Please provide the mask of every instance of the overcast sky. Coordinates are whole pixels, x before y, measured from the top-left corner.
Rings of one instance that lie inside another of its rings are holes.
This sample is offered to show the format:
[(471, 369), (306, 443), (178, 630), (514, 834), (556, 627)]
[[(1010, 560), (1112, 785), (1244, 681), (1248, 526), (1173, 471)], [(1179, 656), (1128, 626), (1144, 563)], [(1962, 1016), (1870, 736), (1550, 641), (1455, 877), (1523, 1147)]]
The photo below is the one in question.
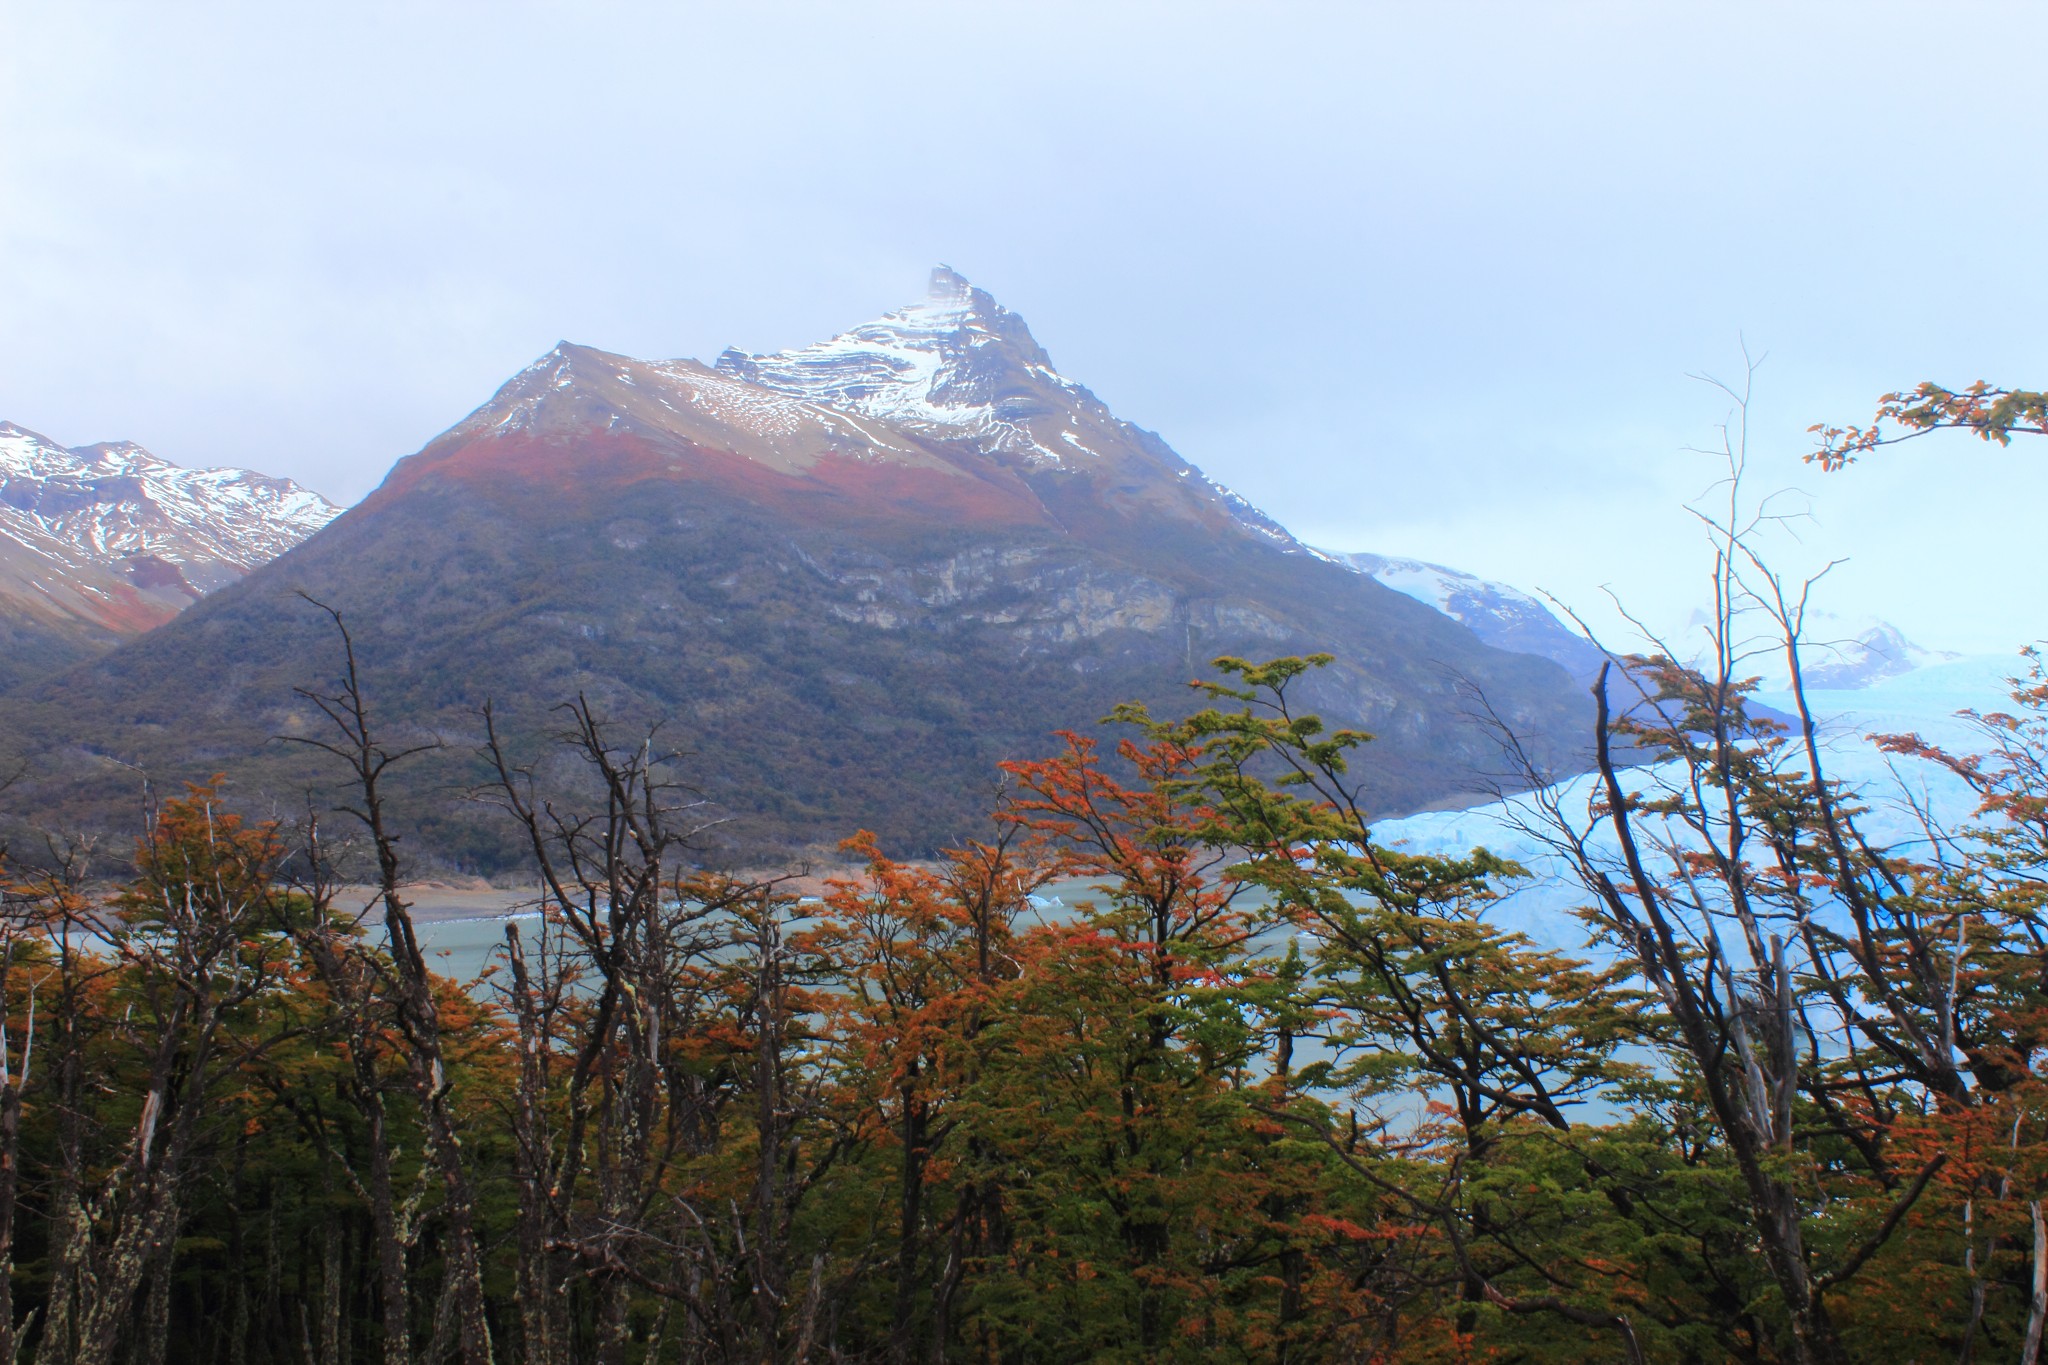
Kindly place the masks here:
[(1753, 482), (1810, 492), (1814, 515), (1788, 565), (1845, 555), (1829, 605), (1888, 617), (1928, 646), (2002, 651), (2041, 635), (2048, 449), (1929, 439), (1830, 477), (1799, 464), (1809, 422), (1863, 418), (1880, 391), (1922, 378), (2048, 384), (2046, 5), (1691, 5), (920, 4), (107, 6), (0, 0), (0, 416), (72, 444), (127, 437), (181, 464), (249, 464), (351, 501), (560, 337), (647, 357), (786, 347), (837, 332), (920, 295), (930, 265), (947, 261), (1026, 317), (1061, 369), (1316, 544), (1429, 557), (1594, 607), (1608, 585), (1657, 622), (1681, 620), (1705, 586), (1680, 503), (1706, 487), (1727, 401), (1687, 375), (1741, 376), (1743, 341), (1759, 355)]

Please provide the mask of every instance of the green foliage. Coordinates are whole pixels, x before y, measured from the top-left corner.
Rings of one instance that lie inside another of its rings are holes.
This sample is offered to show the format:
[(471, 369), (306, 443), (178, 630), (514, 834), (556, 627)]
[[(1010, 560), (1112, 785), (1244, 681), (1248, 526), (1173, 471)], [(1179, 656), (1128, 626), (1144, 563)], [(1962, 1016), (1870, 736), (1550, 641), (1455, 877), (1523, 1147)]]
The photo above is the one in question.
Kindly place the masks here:
[(1868, 427), (1815, 424), (1808, 429), (1820, 437), (1820, 447), (1807, 458), (1830, 470), (1839, 470), (1874, 449), (1942, 430), (1965, 430), (1988, 442), (2009, 446), (2014, 435), (2048, 435), (2048, 392), (1998, 388), (1982, 380), (1956, 391), (1925, 380), (1911, 389), (1884, 394)]
[[(1296, 699), (1326, 659), (1220, 660), (1203, 709), (1170, 721), (1131, 705), (1115, 752), (1075, 734), (1049, 759), (1014, 763), (991, 832), (921, 865), (894, 862), (871, 834), (848, 845), (861, 864), (817, 899), (693, 870), (661, 821), (671, 787), (651, 749), (615, 749), (590, 719), (599, 816), (535, 793), (546, 765), (507, 771), (505, 789), (533, 799), (549, 907), (479, 999), (434, 982), (449, 1111), (460, 1135), (495, 1359), (540, 1361), (909, 1360), (1781, 1361), (1801, 1357), (1797, 1325), (1760, 1244), (1756, 1182), (1659, 988), (1623, 963), (1595, 966), (1499, 928), (1491, 906), (1526, 870), (1487, 852), (1422, 857), (1376, 844), (1356, 778), (1370, 738), (1326, 727)], [(389, 957), (315, 877), (290, 888), (279, 832), (222, 818), (204, 788), (165, 808), (126, 888), (97, 901), (64, 876), (13, 876), (0, 955), (0, 1138), (19, 1095), (12, 1318), (31, 1353), (89, 1306), (61, 1299), (63, 1210), (80, 1199), (96, 1239), (113, 1240), (142, 1207), (122, 1171), (159, 1090), (186, 1116), (167, 1248), (147, 1258), (121, 1342), (162, 1326), (168, 1360), (426, 1359), (456, 1350), (445, 1313), (452, 1185), (437, 1172)], [(1902, 886), (1871, 941), (1903, 962), (1915, 924), (1937, 925), (1958, 947), (1956, 1044), (1972, 1070), (1966, 1099), (1855, 1057), (1813, 1056), (1763, 1174), (1799, 1184), (1807, 1251), (1820, 1268), (1842, 1357), (1929, 1359), (2011, 1347), (2027, 1323), (2033, 1208), (2048, 1190), (2048, 1106), (2031, 1071), (2044, 1024), (2037, 943), (2047, 691), (2035, 677), (2012, 716), (1985, 716), (1990, 756), (1965, 761), (1900, 736), (1893, 749), (1957, 767), (2002, 818), (1966, 835), (1967, 859), (1942, 868), (1858, 862)], [(1703, 725), (1743, 728), (1742, 808), (1770, 838), (1804, 840), (1810, 816), (1770, 755), (1784, 733), (1710, 698), (1669, 661), (1646, 661), (1641, 677), (1682, 722), (1640, 737), (1678, 756)], [(1093, 898), (1051, 921), (1029, 899), (1052, 878), (1086, 880)], [(394, 1281), (378, 1258), (387, 1231), (401, 1242)], [(21, 1073), (32, 1002), (39, 1060)], [(1823, 872), (1802, 841), (1787, 865)], [(1932, 1008), (1908, 990), (1899, 1017)]]

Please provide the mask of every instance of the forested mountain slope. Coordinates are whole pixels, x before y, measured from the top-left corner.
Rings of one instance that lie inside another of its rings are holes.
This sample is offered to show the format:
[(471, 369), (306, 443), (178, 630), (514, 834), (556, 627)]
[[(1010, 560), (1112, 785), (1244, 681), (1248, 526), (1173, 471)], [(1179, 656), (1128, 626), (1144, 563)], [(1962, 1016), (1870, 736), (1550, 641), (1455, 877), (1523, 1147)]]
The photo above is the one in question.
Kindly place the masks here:
[(292, 689), (331, 678), (339, 655), (330, 624), (299, 593), (340, 609), (355, 631), (379, 720), (395, 738), (439, 737), (450, 753), (415, 765), (426, 840), (447, 859), (488, 869), (504, 855), (485, 813), (461, 799), (488, 699), (516, 737), (545, 732), (552, 706), (581, 693), (624, 724), (668, 720), (670, 741), (691, 750), (703, 794), (733, 817), (720, 835), (734, 854), (830, 844), (862, 826), (913, 852), (956, 840), (985, 808), (999, 759), (1044, 751), (1055, 728), (1089, 726), (1124, 699), (1181, 709), (1211, 657), (1329, 651), (1339, 658), (1306, 700), (1334, 721), (1374, 731), (1370, 792), (1387, 809), (1411, 809), (1482, 789), (1497, 765), (1461, 679), (1561, 762), (1583, 733), (1584, 695), (1553, 661), (1491, 649), (1460, 623), (1313, 552), (1057, 371), (1017, 316), (942, 268), (926, 301), (813, 348), (778, 355), (649, 362), (564, 343), (510, 380), (482, 407), (394, 468), (380, 488), (318, 535), (117, 654), (10, 702), (0, 720), (27, 743), (32, 799), (48, 816), (116, 819), (141, 766), (160, 780), (225, 770), (241, 802), (295, 807), (318, 770), (314, 754), (270, 738), (315, 731), (319, 717)]

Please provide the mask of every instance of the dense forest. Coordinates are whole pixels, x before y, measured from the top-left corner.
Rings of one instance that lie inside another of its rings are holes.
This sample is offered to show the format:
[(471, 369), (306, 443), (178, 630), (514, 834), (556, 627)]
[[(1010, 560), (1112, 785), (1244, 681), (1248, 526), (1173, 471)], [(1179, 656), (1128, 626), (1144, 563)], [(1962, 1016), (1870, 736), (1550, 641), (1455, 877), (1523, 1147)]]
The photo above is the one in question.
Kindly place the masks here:
[[(351, 657), (331, 690), (307, 693), (332, 724), (317, 741), (348, 788), (341, 810), (283, 824), (244, 821), (203, 785), (155, 808), (126, 880), (110, 892), (80, 845), (14, 849), (0, 931), (0, 1359), (43, 1362), (1198, 1360), (2035, 1361), (2048, 1308), (2048, 1110), (2036, 1064), (2048, 1027), (2048, 678), (2037, 665), (1966, 755), (1897, 735), (1881, 742), (1968, 784), (1980, 810), (1903, 852), (1865, 835), (1866, 794), (1835, 783), (1798, 684), (1806, 586), (1776, 577), (1731, 518), (1720, 535), (1709, 650), (1616, 655), (1599, 676), (1590, 802), (1538, 795), (1524, 807), (1582, 891), (1583, 960), (1497, 928), (1487, 909), (1524, 871), (1481, 850), (1449, 858), (1381, 846), (1355, 793), (1371, 746), (1298, 711), (1292, 695), (1325, 659), (1221, 660), (1191, 715), (1121, 709), (1118, 742), (1069, 734), (1051, 758), (1007, 763), (984, 833), (933, 861), (902, 863), (865, 835), (824, 893), (699, 868), (688, 764), (577, 700), (543, 749), (484, 726), (492, 781), (474, 793), (524, 837), (545, 913), (509, 923), (492, 972), (467, 987), (432, 973), (409, 908), (388, 773), (433, 756), (386, 743)], [(1791, 717), (1752, 708), (1755, 614), (1762, 614), (1801, 701)], [(1073, 877), (1100, 889), (1070, 916), (1041, 916), (1034, 894)]]

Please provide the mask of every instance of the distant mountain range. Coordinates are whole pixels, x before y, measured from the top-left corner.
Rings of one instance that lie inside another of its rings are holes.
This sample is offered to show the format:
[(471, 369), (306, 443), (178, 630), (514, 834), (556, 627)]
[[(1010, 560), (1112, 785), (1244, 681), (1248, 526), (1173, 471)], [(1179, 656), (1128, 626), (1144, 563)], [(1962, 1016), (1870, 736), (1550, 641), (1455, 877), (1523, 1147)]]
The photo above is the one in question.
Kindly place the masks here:
[(1123, 699), (1178, 713), (1213, 657), (1330, 651), (1340, 662), (1310, 680), (1301, 703), (1379, 736), (1362, 768), (1380, 809), (1413, 810), (1487, 792), (1499, 763), (1492, 741), (1468, 716), (1475, 686), (1562, 771), (1583, 746), (1588, 703), (1581, 684), (1548, 656), (1492, 646), (1478, 629), (1308, 547), (1059, 372), (1018, 316), (943, 267), (923, 301), (814, 346), (764, 356), (729, 350), (714, 362), (641, 360), (564, 342), (537, 360), (324, 529), (110, 656), (0, 702), (0, 745), (12, 734), (33, 775), (13, 801), (74, 822), (126, 820), (138, 766), (162, 780), (225, 771), (245, 804), (296, 809), (320, 774), (304, 749), (268, 742), (318, 725), (293, 688), (332, 677), (336, 645), (299, 590), (342, 609), (354, 627), (380, 721), (394, 737), (439, 736), (449, 753), (418, 767), (413, 796), (418, 846), (453, 864), (488, 870), (506, 855), (488, 812), (461, 799), (486, 698), (526, 743), (553, 727), (549, 707), (580, 693), (631, 725), (668, 717), (705, 795), (733, 817), (721, 834), (730, 857), (824, 845), (866, 826), (902, 852), (920, 852), (975, 832), (1004, 758), (1046, 752), (1055, 728), (1086, 729)]
[[(1498, 648), (1550, 658), (1579, 679), (1590, 679), (1606, 656), (1590, 640), (1569, 627), (1539, 598), (1510, 586), (1437, 564), (1365, 553), (1328, 552), (1333, 560), (1431, 606), (1467, 626), (1485, 642)], [(1897, 625), (1872, 616), (1853, 617), (1812, 609), (1805, 614), (1801, 650), (1803, 679), (1810, 690), (1861, 691), (1885, 680), (1964, 657), (1955, 653), (1925, 648), (1907, 638)], [(1760, 641), (1751, 661), (1766, 690), (1790, 687), (1780, 647)], [(1705, 617), (1695, 614), (1693, 626), (1704, 624)]]
[(294, 482), (239, 469), (184, 470), (127, 441), (69, 448), (12, 423), (0, 422), (0, 690), (90, 656), (166, 621), (200, 597), (275, 557), (339, 515), (339, 508)]
[(1566, 668), (1574, 678), (1591, 678), (1605, 657), (1587, 638), (1568, 628), (1540, 599), (1513, 587), (1425, 561), (1362, 553), (1332, 553), (1337, 562), (1430, 606), (1466, 626), (1488, 644), (1500, 649), (1546, 657)]
[[(1831, 690), (1861, 690), (1890, 678), (1963, 657), (1951, 652), (1927, 649), (1906, 638), (1897, 625), (1872, 617), (1847, 617), (1825, 612), (1808, 612), (1803, 632), (1801, 672), (1808, 688)], [(1789, 679), (1775, 677), (1771, 681), (1780, 686)]]

